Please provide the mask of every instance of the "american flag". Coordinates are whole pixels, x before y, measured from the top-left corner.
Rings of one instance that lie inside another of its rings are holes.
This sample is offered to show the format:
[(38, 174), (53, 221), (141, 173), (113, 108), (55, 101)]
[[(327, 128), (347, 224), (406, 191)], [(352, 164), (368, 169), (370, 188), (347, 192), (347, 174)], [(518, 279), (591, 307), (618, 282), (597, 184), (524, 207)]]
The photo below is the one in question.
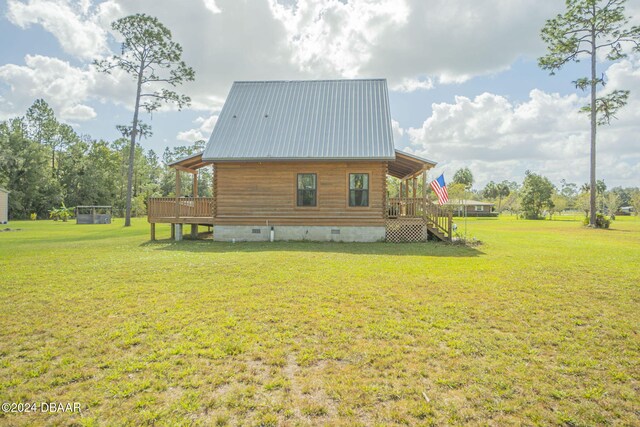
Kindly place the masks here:
[(448, 194), (444, 178), (444, 174), (441, 175), (430, 183), (431, 187), (438, 197), (438, 201), (439, 205), (442, 205), (448, 201)]

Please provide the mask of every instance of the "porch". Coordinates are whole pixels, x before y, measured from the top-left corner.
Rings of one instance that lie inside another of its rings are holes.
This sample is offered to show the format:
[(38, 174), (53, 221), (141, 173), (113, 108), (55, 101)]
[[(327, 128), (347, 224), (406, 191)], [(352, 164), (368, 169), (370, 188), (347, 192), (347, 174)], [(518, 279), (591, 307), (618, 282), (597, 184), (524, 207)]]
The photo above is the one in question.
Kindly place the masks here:
[[(433, 167), (436, 163), (396, 150), (396, 160), (388, 162), (387, 175), (398, 179), (397, 186), (388, 184), (385, 193), (382, 216), (384, 220), (387, 241), (400, 242), (425, 241), (431, 236), (444, 241), (450, 241), (452, 237), (452, 213), (432, 203), (427, 196), (427, 171)], [(216, 207), (215, 190), (212, 197), (198, 197), (198, 169), (213, 163), (202, 161), (202, 154), (197, 154), (175, 162), (170, 165), (176, 171), (176, 189), (174, 197), (149, 198), (147, 203), (148, 221), (151, 227), (151, 239), (155, 241), (155, 223), (171, 223), (172, 239), (181, 240), (184, 225), (191, 225), (191, 235), (196, 238), (199, 225), (213, 227), (216, 216)], [(181, 195), (182, 184), (182, 171), (191, 174), (193, 182), (191, 196)], [(214, 170), (213, 178), (214, 188), (216, 178)]]
[(396, 150), (396, 161), (388, 163), (388, 175), (398, 179), (397, 188), (387, 188), (387, 209), (385, 213), (386, 240), (392, 242), (415, 242), (427, 240), (430, 235), (440, 240), (451, 241), (452, 237), (452, 212), (431, 202), (427, 195), (428, 183), (427, 172), (436, 165), (436, 163), (407, 153)]
[[(198, 197), (198, 172), (200, 168), (212, 164), (202, 160), (202, 152), (179, 160), (169, 165), (175, 172), (175, 197), (148, 198), (147, 203), (147, 215), (150, 226), (150, 240), (156, 240), (155, 223), (171, 223), (171, 238), (177, 240), (182, 239), (184, 225), (191, 225), (190, 235), (195, 238), (198, 234), (198, 226), (212, 227), (214, 214), (214, 197)], [(191, 174), (192, 186), (191, 196), (182, 196), (182, 172)]]

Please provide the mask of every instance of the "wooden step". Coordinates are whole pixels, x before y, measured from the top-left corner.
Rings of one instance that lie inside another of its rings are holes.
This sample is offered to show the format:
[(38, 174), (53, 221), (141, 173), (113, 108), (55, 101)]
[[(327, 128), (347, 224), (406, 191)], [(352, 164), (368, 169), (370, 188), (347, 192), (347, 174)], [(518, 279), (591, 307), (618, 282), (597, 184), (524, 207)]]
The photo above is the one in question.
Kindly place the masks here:
[(451, 240), (445, 234), (438, 229), (429, 225), (427, 225), (428, 230), (434, 235), (442, 241), (450, 242), (449, 241)]

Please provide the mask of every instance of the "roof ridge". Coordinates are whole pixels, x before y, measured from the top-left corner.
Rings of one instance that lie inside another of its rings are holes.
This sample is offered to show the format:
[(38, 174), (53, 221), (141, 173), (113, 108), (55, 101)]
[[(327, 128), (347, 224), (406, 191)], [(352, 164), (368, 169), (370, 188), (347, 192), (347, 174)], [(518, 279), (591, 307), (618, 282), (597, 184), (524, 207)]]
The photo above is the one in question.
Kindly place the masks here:
[(386, 81), (386, 78), (360, 78), (356, 79), (308, 79), (276, 80), (237, 80), (232, 83), (238, 83), (299, 83), (322, 82), (347, 82), (370, 81)]

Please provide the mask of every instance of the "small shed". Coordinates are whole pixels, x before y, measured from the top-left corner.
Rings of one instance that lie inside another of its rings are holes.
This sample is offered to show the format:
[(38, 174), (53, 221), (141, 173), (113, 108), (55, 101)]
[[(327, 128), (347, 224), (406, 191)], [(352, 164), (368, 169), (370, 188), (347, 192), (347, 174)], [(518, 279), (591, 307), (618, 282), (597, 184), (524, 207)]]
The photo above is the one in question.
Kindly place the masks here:
[(8, 222), (8, 199), (9, 191), (5, 189), (0, 187), (0, 224), (7, 224)]
[(76, 206), (76, 224), (110, 224), (112, 217), (112, 206)]

